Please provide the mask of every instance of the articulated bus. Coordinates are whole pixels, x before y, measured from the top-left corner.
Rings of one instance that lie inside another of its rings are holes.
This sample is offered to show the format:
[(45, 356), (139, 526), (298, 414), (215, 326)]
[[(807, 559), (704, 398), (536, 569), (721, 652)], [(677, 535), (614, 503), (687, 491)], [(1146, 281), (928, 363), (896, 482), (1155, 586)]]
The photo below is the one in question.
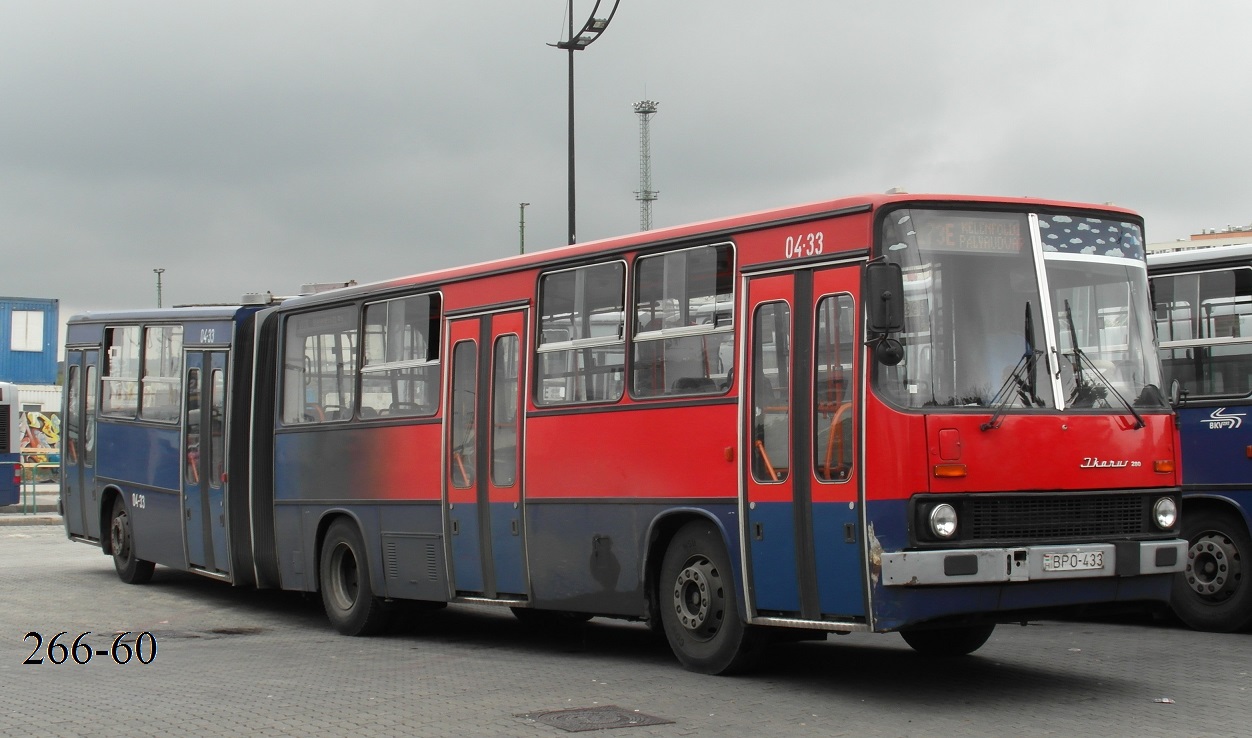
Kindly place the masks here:
[(1173, 611), (1188, 625), (1200, 630), (1233, 631), (1252, 625), (1252, 456), (1252, 294), (1252, 243), (1153, 253), (1148, 256), (1156, 324), (1165, 381), (1177, 387), (1175, 400), (1180, 426), (1183, 469), (1182, 534), (1189, 542), (1189, 550), (1172, 598)]
[(769, 642), (856, 631), (899, 632), (919, 652), (948, 655), (974, 652), (999, 624), (1084, 608), (1164, 603), (1187, 548), (1178, 530), (1177, 433), (1154, 346), (1141, 218), (1123, 209), (1039, 200), (893, 194), (835, 200), (648, 232), (249, 307), (83, 316), (71, 319), (66, 414), (79, 465), (64, 476), (68, 534), (111, 553), (123, 581), (144, 582), (156, 563), (242, 585), (319, 593), (332, 626), (344, 634), (376, 634), (410, 602), (502, 605), (524, 619), (565, 621), (596, 616), (645, 621), (665, 638), (684, 667), (709, 674), (746, 669)]

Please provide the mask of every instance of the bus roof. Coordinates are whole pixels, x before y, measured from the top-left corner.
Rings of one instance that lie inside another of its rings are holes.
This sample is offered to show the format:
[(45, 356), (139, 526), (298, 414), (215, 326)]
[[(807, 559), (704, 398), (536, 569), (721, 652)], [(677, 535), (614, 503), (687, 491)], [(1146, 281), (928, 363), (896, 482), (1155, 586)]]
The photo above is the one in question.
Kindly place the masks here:
[(151, 322), (164, 321), (173, 322), (215, 320), (233, 320), (244, 311), (254, 311), (262, 306), (219, 305), (221, 306), (196, 306), (110, 311), (91, 311), (74, 315), (67, 320), (68, 324), (87, 323), (131, 323), (143, 321)]
[(483, 275), (553, 265), (645, 247), (661, 246), (698, 238), (727, 238), (737, 233), (847, 214), (877, 210), (885, 206), (903, 203), (968, 203), (972, 205), (1015, 205), (1045, 208), (1093, 210), (1139, 218), (1136, 212), (1119, 206), (1021, 197), (999, 197), (971, 195), (890, 193), (859, 195), (767, 210), (641, 232), (511, 256), (489, 261), (428, 272), (292, 298), (284, 301), (281, 306), (283, 310), (422, 284), (438, 285)]
[(1227, 260), (1245, 260), (1252, 257), (1252, 243), (1229, 244), (1183, 248), (1177, 250), (1149, 252), (1147, 256), (1148, 267), (1165, 267), (1215, 262)]

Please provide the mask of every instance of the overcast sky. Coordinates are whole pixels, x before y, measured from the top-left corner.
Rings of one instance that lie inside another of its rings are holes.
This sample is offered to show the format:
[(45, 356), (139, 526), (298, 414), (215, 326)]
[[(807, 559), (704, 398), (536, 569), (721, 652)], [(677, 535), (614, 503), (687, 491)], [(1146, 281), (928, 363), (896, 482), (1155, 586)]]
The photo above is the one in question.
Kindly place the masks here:
[[(164, 304), (231, 301), (252, 290), (289, 294), (304, 282), (380, 279), (517, 253), (519, 202), (526, 202), (527, 251), (563, 245), (566, 240), (567, 53), (546, 45), (564, 38), (566, 0), (234, 1), (3, 0), (0, 4), (0, 227), (4, 243), (0, 295), (60, 298), (63, 319), (73, 312), (155, 306), (155, 267), (164, 268)], [(1252, 2), (1040, 1), (623, 0), (610, 28), (575, 60), (579, 242), (631, 232), (639, 227), (639, 121), (632, 104), (646, 98), (660, 103), (652, 124), (653, 220), (657, 227), (889, 188), (1114, 202), (1146, 216), (1149, 241), (1172, 240), (1206, 228), (1252, 224), (1252, 43)], [(579, 0), (573, 14), (581, 24), (594, 2)]]

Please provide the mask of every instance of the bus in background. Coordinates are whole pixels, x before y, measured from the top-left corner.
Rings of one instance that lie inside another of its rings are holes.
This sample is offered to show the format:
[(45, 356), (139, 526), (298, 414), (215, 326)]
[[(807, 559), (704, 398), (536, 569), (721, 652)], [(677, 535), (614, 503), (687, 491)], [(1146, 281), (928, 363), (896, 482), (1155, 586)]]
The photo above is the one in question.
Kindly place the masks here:
[[(146, 579), (154, 562), (243, 584), (319, 593), (332, 626), (344, 634), (376, 634), (410, 601), (507, 606), (522, 619), (609, 617), (648, 621), (689, 670), (723, 674), (748, 667), (772, 639), (820, 638), (831, 632), (898, 631), (919, 652), (952, 656), (979, 649), (996, 625), (1085, 608), (1165, 602), (1186, 547), (1177, 530), (1176, 430), (1154, 350), (1141, 219), (1129, 210), (1040, 200), (894, 194), (829, 201), (642, 233), (286, 300), (243, 318), (169, 311), (72, 319), (70, 331), (80, 373), (78, 428), (95, 418), (95, 471), (79, 477), (88, 503), (74, 538), (99, 541), (127, 582)], [(220, 320), (231, 353), (216, 364), (191, 342), (206, 321)], [(215, 366), (227, 368), (225, 393), (203, 389)], [(205, 479), (229, 489), (206, 503)]]
[(16, 505), (21, 498), (22, 470), (20, 451), (20, 419), (21, 407), (17, 385), (0, 381), (0, 506)]
[(1185, 568), (1175, 586), (1171, 608), (1188, 625), (1199, 630), (1234, 631), (1252, 624), (1252, 448), (1252, 246), (1252, 242), (1149, 254), (1148, 260), (1165, 383), (1177, 383), (1177, 410), (1181, 432), (1183, 483), (1182, 535), (1190, 542)]

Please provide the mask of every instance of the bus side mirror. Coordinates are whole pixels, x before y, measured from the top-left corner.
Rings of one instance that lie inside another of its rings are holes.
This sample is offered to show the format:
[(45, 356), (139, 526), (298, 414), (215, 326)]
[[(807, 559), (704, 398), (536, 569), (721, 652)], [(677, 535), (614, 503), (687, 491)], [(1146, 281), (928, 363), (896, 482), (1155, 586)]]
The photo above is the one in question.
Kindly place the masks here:
[(1179, 407), (1183, 400), (1184, 394), (1181, 387), (1181, 381), (1176, 378), (1171, 381), (1169, 389), (1169, 403), (1171, 407), (1175, 408)]
[(874, 347), (874, 356), (876, 361), (886, 366), (894, 366), (900, 363), (904, 359), (905, 353), (902, 342), (896, 339), (890, 338), (884, 336), (875, 342)]
[(864, 296), (864, 301), (868, 315), (868, 329), (871, 334), (888, 334), (904, 331), (904, 294), (902, 269), (899, 264), (882, 261), (867, 263)]

